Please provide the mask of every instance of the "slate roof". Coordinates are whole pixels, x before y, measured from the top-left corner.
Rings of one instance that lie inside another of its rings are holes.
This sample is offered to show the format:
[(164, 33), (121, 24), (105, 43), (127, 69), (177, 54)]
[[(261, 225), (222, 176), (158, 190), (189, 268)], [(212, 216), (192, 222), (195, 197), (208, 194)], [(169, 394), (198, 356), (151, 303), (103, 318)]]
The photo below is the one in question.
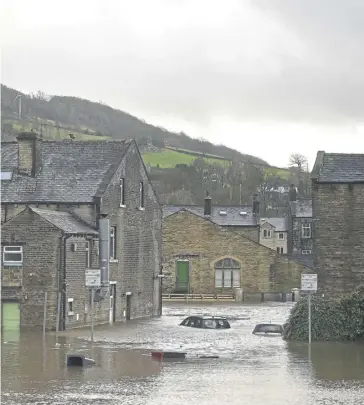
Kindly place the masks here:
[(42, 209), (34, 208), (30, 208), (30, 210), (39, 215), (46, 220), (61, 230), (68, 234), (89, 234), (98, 235), (98, 232), (93, 228), (81, 221), (74, 217), (71, 213), (65, 212)]
[(274, 227), (275, 227), (275, 232), (287, 232), (288, 228), (286, 218), (284, 217), (274, 217), (270, 218), (261, 218), (260, 220), (260, 224), (262, 225), (268, 222), (270, 224)]
[(305, 218), (312, 218), (312, 199), (297, 199), (296, 204), (296, 217)]
[(364, 182), (364, 154), (352, 154), (332, 153), (318, 152), (312, 176), (317, 182), (330, 183)]
[[(211, 216), (208, 218), (213, 222), (222, 226), (257, 226), (256, 218), (253, 216), (252, 207), (250, 206), (242, 206), (238, 205), (236, 206), (230, 205), (226, 206), (218, 205), (219, 206), (213, 205), (211, 209)], [(166, 205), (162, 207), (163, 213), (163, 219), (182, 210), (186, 210), (191, 212), (199, 216), (204, 217), (204, 206), (192, 205)], [(221, 211), (226, 212), (226, 215), (221, 215), (220, 213)], [(247, 215), (241, 215), (240, 212), (245, 212)]]
[(17, 174), (18, 162), (18, 142), (1, 142), (1, 170), (13, 169), (14, 173), (12, 181), (1, 181), (1, 201), (5, 203), (45, 202), (64, 203), (91, 203), (99, 188), (110, 180), (112, 175), (120, 163), (132, 141), (95, 141), (81, 142), (68, 140), (60, 142), (37, 140), (37, 158), (39, 158), (40, 168), (34, 177)]

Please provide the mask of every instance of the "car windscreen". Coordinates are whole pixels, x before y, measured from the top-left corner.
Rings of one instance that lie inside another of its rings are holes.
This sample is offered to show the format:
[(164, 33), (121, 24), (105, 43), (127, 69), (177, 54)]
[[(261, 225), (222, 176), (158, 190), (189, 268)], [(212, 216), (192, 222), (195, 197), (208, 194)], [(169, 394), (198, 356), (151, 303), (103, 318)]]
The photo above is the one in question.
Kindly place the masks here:
[(225, 328), (229, 328), (229, 325), (227, 321), (223, 319), (206, 319), (203, 321), (204, 323), (205, 328), (214, 329)]

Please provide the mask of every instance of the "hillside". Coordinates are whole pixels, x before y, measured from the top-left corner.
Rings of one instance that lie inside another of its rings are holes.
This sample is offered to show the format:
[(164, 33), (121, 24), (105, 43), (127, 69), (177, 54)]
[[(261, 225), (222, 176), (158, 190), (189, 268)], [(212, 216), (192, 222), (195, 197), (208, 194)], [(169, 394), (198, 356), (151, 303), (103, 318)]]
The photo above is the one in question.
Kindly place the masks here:
[[(96, 136), (109, 137), (116, 139), (133, 138), (142, 146), (150, 145), (160, 149), (167, 145), (174, 148), (197, 152), (201, 154), (213, 155), (230, 160), (235, 160), (264, 166), (268, 166), (268, 163), (254, 156), (243, 154), (237, 151), (221, 145), (215, 145), (206, 141), (192, 138), (183, 133), (173, 133), (162, 128), (151, 125), (129, 114), (102, 104), (74, 97), (58, 96), (47, 97), (43, 94), (29, 95), (21, 93), (14, 89), (1, 84), (1, 109), (3, 121), (8, 122), (15, 129), (26, 126), (41, 126), (44, 133), (50, 132), (48, 137), (63, 139), (71, 130), (79, 139), (91, 139)], [(22, 123), (17, 121), (18, 103), (15, 99), (21, 95)]]

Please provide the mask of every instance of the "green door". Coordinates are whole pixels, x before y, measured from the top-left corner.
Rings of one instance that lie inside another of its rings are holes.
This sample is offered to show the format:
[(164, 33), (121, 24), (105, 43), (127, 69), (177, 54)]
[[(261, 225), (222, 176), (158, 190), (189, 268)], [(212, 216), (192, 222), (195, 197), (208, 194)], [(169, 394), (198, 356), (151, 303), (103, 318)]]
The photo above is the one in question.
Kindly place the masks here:
[(20, 333), (20, 306), (18, 302), (2, 302), (2, 323), (3, 341), (19, 341)]
[(176, 283), (175, 293), (188, 293), (189, 291), (189, 262), (187, 261), (177, 261)]

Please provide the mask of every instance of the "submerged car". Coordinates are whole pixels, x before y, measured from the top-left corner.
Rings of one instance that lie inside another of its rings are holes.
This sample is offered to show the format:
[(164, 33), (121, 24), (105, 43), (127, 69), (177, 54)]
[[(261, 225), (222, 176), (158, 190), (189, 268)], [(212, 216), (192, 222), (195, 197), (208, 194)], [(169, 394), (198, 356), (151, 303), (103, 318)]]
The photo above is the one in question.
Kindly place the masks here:
[(252, 333), (256, 335), (265, 334), (263, 335), (271, 334), (276, 335), (280, 335), (283, 333), (283, 329), (281, 325), (277, 324), (273, 324), (269, 323), (270, 324), (260, 324), (256, 325)]
[(230, 325), (226, 318), (221, 317), (205, 316), (190, 316), (183, 320), (180, 325), (185, 326), (200, 328), (211, 329), (229, 329)]

